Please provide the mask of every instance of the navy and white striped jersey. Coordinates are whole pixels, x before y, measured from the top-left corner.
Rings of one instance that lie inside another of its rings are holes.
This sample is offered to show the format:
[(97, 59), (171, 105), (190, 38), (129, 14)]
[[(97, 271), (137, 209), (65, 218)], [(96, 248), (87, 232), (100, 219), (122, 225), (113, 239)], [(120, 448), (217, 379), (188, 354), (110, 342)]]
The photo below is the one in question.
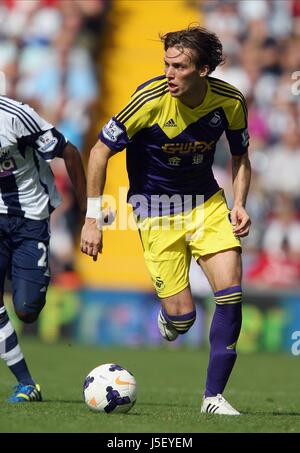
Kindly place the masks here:
[(0, 95), (0, 214), (9, 214), (36, 220), (46, 219), (60, 203), (60, 197), (56, 189), (53, 175), (49, 163), (53, 158), (62, 156), (62, 152), (67, 142), (64, 136), (49, 123), (44, 120), (30, 106)]

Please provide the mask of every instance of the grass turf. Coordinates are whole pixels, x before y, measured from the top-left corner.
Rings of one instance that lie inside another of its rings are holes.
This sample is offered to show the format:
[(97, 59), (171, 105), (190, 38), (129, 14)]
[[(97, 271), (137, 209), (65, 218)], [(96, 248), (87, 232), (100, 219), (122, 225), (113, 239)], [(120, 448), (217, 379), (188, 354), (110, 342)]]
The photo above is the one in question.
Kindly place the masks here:
[[(42, 344), (37, 340), (26, 340), (22, 337), (22, 348), (35, 378), (41, 385), (44, 398), (43, 403), (28, 403), (12, 405), (4, 402), (11, 392), (14, 379), (1, 360), (0, 369), (0, 432), (36, 433), (40, 432), (63, 433), (156, 433), (263, 432), (300, 432), (300, 394), (298, 390), (299, 358), (281, 354), (262, 354), (240, 355), (224, 396), (229, 400), (231, 404), (243, 413), (243, 417), (229, 417), (200, 414), (200, 400), (205, 378), (208, 355), (207, 351), (184, 349), (102, 349), (98, 347), (87, 347), (64, 343), (53, 345)], [(127, 414), (107, 415), (90, 411), (82, 400), (82, 382), (89, 371), (99, 364), (110, 362), (119, 363), (134, 373), (138, 383), (138, 400), (133, 409)]]

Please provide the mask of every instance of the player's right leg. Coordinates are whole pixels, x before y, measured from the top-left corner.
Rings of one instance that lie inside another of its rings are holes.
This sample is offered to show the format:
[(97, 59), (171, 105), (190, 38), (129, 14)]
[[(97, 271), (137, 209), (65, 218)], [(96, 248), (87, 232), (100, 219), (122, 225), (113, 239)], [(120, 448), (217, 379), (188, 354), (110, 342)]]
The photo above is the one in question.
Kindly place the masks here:
[(186, 245), (185, 234), (184, 230), (175, 229), (172, 224), (174, 217), (170, 216), (170, 229), (154, 228), (157, 224), (155, 218), (148, 218), (143, 221), (141, 225), (140, 234), (144, 251), (144, 257), (158, 296), (160, 299), (162, 306), (157, 319), (159, 329), (162, 336), (169, 341), (173, 341), (177, 338), (179, 334), (185, 334), (192, 326), (196, 318), (196, 312), (189, 286), (189, 278), (190, 255)]
[(177, 338), (179, 334), (185, 334), (191, 328), (195, 321), (196, 317), (196, 312), (191, 293), (190, 288), (186, 287), (185, 289), (171, 296), (165, 298), (161, 298), (162, 307), (158, 316), (158, 324), (161, 335), (168, 341), (173, 341)]

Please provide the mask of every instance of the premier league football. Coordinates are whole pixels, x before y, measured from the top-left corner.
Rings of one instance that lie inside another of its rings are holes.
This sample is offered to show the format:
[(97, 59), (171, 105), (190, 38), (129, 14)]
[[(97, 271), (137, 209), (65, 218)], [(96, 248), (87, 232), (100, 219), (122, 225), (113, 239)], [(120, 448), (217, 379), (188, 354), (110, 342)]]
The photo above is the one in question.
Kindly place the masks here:
[(89, 408), (95, 411), (104, 412), (108, 414), (115, 413), (126, 413), (132, 408), (136, 401), (137, 395), (137, 387), (135, 378), (131, 373), (119, 365), (115, 364), (102, 364), (91, 371), (84, 380), (83, 389), (84, 399)]

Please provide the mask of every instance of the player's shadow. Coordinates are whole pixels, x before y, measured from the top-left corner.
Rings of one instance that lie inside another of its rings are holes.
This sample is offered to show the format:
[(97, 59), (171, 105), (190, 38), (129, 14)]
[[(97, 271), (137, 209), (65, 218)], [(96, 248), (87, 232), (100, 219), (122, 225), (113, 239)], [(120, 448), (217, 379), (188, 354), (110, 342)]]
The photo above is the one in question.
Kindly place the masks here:
[(48, 403), (54, 403), (71, 404), (84, 404), (84, 401), (82, 400), (55, 400), (53, 399), (49, 400), (43, 399), (43, 402)]
[(174, 407), (183, 408), (191, 408), (191, 405), (189, 404), (168, 403), (148, 402), (138, 402), (138, 405), (141, 406), (147, 406), (164, 407), (171, 407), (176, 408)]
[[(68, 405), (79, 404), (85, 405), (83, 400), (45, 400), (44, 398), (43, 402), (48, 403), (60, 403)], [(121, 412), (119, 415), (128, 417), (132, 417), (139, 416), (137, 417), (144, 416), (150, 416), (154, 415), (150, 412), (149, 413), (142, 411), (144, 412), (136, 412), (136, 411), (123, 414)], [(155, 404), (151, 403), (151, 405), (161, 406), (165, 406), (167, 405), (159, 404)], [(148, 405), (145, 403), (140, 403), (139, 405), (143, 406)], [(169, 405), (172, 406), (176, 406), (174, 405)], [(87, 406), (86, 409), (88, 409)]]

